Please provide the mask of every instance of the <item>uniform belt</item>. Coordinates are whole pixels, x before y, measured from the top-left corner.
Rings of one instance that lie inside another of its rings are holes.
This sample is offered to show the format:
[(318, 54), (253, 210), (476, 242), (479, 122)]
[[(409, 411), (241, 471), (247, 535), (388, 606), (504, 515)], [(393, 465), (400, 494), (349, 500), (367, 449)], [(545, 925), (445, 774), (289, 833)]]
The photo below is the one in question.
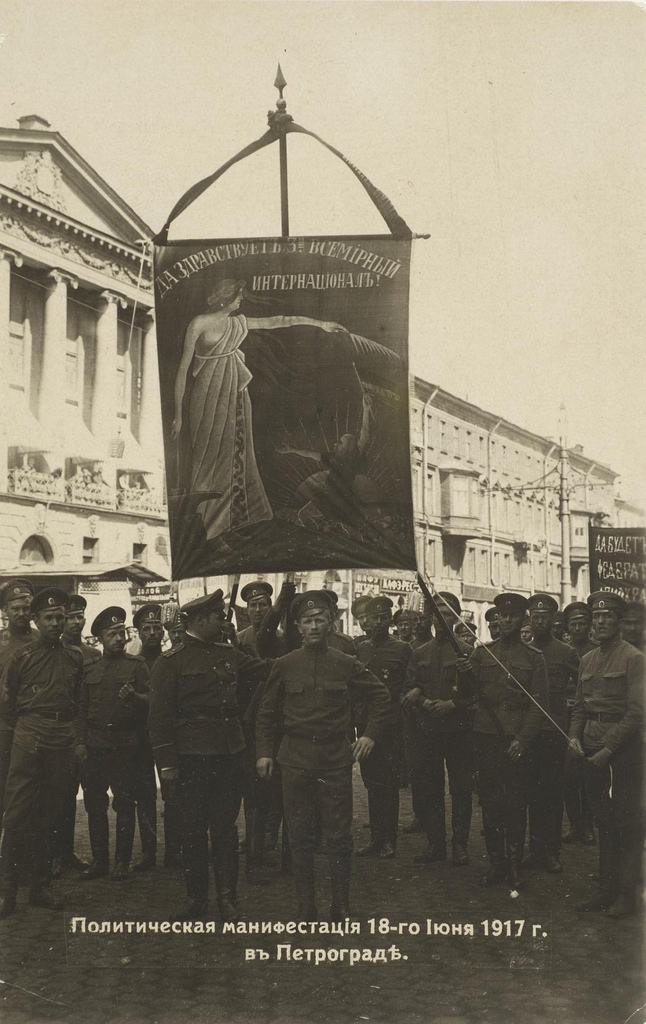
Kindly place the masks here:
[(614, 722), (618, 722), (624, 717), (624, 713), (600, 712), (586, 712), (586, 721), (607, 722), (607, 723)]
[(52, 710), (42, 710), (35, 708), (37, 709), (29, 709), (29, 713), (38, 714), (45, 718), (56, 721), (72, 721), (74, 718), (74, 712), (68, 709), (56, 711)]

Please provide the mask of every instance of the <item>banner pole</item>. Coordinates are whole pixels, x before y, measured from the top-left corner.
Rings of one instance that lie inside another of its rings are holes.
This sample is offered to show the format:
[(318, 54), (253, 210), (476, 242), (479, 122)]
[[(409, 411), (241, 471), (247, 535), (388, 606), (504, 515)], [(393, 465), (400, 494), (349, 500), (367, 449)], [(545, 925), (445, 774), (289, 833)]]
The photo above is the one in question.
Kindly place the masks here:
[(288, 189), (287, 144), (286, 133), (284, 129), (286, 121), (291, 121), (291, 117), (285, 114), (286, 108), (286, 102), (283, 97), (283, 91), (287, 83), (279, 63), (274, 86), (279, 90), (279, 98), (276, 104), (278, 115), (273, 121), (274, 127), (280, 131), (279, 142), (280, 181), (281, 201), (281, 231), (283, 237), (289, 237), (289, 214)]

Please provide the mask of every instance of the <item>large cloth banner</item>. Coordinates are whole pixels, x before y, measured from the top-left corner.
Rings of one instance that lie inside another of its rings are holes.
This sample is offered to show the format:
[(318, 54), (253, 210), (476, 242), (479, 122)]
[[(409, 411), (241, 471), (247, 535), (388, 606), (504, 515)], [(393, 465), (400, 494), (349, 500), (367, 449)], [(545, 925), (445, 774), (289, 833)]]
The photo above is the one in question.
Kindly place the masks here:
[(410, 241), (377, 236), (348, 238), (294, 238), (173, 242), (155, 247), (155, 297), (173, 575), (175, 579), (219, 574), (385, 566), (415, 570), (410, 460), (407, 356)]
[(627, 601), (639, 601), (646, 604), (646, 531), (642, 528), (618, 528), (608, 527), (600, 528), (589, 526), (590, 588), (591, 592), (602, 590), (612, 592), (621, 596)]

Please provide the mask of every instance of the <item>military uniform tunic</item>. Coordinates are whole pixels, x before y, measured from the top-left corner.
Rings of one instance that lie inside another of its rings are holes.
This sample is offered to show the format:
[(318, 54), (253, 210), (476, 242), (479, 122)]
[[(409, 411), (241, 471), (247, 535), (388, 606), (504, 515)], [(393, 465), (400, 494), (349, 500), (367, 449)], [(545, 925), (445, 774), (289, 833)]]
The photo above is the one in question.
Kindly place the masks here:
[(269, 664), (227, 644), (203, 641), (187, 633), (185, 641), (176, 648), (164, 653), (154, 666), (151, 682), (152, 691), (148, 722), (150, 736), (159, 770), (178, 767), (183, 861), (189, 899), (204, 903), (208, 893), (208, 838), (210, 833), (213, 848), (217, 894), (235, 893), (237, 870), (237, 830), (235, 824), (241, 806), (244, 766), (240, 755), (246, 749), (239, 711), (248, 704), (255, 687), (267, 677)]
[[(0, 715), (0, 828), (1, 830), (4, 811), (4, 795), (11, 756), (11, 751), (13, 739), (13, 727)], [(28, 633), (12, 634), (9, 629), (3, 631), (0, 637), (0, 679), (7, 663), (15, 651), (19, 650), (34, 640), (38, 639), (38, 632), (30, 628)]]
[[(396, 847), (399, 806), (399, 786), (403, 747), (402, 728), (402, 716), (400, 700), (404, 687), (406, 672), (412, 653), (409, 645), (389, 635), (383, 640), (367, 640), (358, 646), (357, 653), (360, 660), (386, 687), (391, 697), (382, 735), (371, 755), (360, 763), (362, 778), (368, 791), (369, 812), (372, 841), (378, 845), (386, 842)], [(358, 732), (362, 733), (367, 724), (368, 708), (363, 704), (354, 710)]]
[[(547, 854), (558, 858), (561, 843), (561, 838), (567, 741), (548, 719), (544, 718), (541, 728), (529, 752), (527, 766), (530, 851), (539, 859)], [(544, 639), (540, 638), (534, 639), (534, 645), (543, 655), (546, 661), (549, 691), (548, 710), (555, 722), (566, 732), (568, 727), (568, 694), (576, 684), (579, 666), (579, 656), (573, 647), (550, 636)]]
[(587, 757), (604, 748), (612, 752), (609, 765), (599, 769), (587, 759), (584, 763), (585, 785), (592, 813), (599, 828), (600, 886), (602, 893), (613, 896), (622, 891), (632, 895), (640, 879), (643, 836), (643, 748), (645, 665), (644, 655), (626, 641), (618, 639), (607, 648), (600, 647), (584, 655), (581, 660), (575, 705), (569, 734), (582, 742)]
[[(473, 757), (473, 713), (470, 709), (471, 701), (460, 697), (457, 690), (456, 654), (450, 642), (443, 637), (431, 640), (414, 650), (408, 666), (405, 692), (419, 687), (421, 694), (417, 700), (417, 707), (407, 713), (408, 756), (415, 794), (416, 815), (426, 828), (430, 848), (443, 849), (446, 839), (445, 810), (445, 764), (448, 775), (452, 806), (452, 828), (454, 845), (466, 846), (469, 837), (472, 801)], [(431, 715), (423, 708), (424, 700), (454, 701), (455, 708), (443, 715)], [(470, 656), (472, 648), (458, 640), (464, 656)]]
[[(458, 687), (463, 696), (477, 696), (480, 691), (499, 722), (499, 726), (480, 700), (474, 716), (475, 780), (482, 808), (486, 847), (493, 866), (503, 865), (507, 857), (518, 868), (522, 858), (527, 800), (526, 755), (514, 761), (507, 752), (511, 741), (515, 738), (528, 748), (542, 728), (544, 716), (540, 708), (546, 706), (548, 698), (548, 685), (546, 664), (541, 652), (518, 639), (506, 644), (500, 638), (485, 646), (476, 648), (470, 656), (471, 673), (460, 674)], [(509, 677), (511, 673), (535, 699), (539, 706)], [(494, 652), (503, 667), (495, 661), (490, 652)]]
[(23, 852), (29, 855), (32, 885), (41, 886), (48, 880), (51, 862), (53, 830), (59, 818), (75, 774), (75, 747), (78, 742), (77, 712), (83, 665), (82, 653), (77, 649), (64, 647), (59, 641), (51, 642), (40, 638), (15, 651), (6, 666), (2, 681), (0, 697), (0, 716), (15, 730), (5, 794), (5, 808), (0, 879), (4, 894), (13, 894), (17, 885), (17, 862), (10, 848), (16, 833), (29, 836), (28, 849), (23, 846)]

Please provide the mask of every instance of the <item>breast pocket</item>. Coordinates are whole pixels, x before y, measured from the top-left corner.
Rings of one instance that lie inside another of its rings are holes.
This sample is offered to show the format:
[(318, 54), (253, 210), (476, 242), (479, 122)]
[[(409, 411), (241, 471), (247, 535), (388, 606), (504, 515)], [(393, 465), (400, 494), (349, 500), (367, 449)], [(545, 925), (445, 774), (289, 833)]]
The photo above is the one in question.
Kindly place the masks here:
[(324, 694), (326, 701), (332, 704), (346, 704), (349, 700), (349, 696), (347, 684), (337, 681), (325, 681), (323, 687)]
[(623, 671), (619, 672), (605, 672), (603, 676), (603, 695), (610, 697), (623, 697), (626, 693), (626, 673)]

